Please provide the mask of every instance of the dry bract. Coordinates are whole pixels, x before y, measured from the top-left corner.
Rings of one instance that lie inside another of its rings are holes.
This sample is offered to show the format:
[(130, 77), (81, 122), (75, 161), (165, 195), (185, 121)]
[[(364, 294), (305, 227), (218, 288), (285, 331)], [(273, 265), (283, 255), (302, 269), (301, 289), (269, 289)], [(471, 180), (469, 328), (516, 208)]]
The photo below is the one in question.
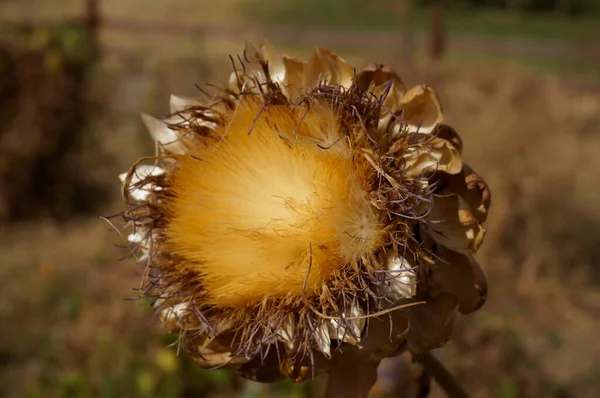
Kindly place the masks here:
[[(243, 59), (231, 75), (229, 87), (222, 88), (216, 97), (185, 98), (171, 97), (171, 115), (163, 119), (142, 116), (160, 150), (156, 157), (141, 160), (122, 176), (126, 208), (122, 216), (134, 230), (128, 241), (139, 249), (148, 268), (144, 278), (144, 294), (156, 298), (155, 307), (165, 327), (181, 336), (182, 343), (199, 364), (206, 367), (235, 366), (243, 377), (270, 382), (287, 376), (297, 382), (329, 370), (332, 385), (338, 383), (349, 364), (358, 363), (371, 375), (380, 360), (408, 349), (416, 353), (439, 347), (448, 339), (456, 313), (477, 310), (485, 299), (485, 278), (472, 256), (482, 242), (490, 198), (486, 184), (461, 160), (462, 142), (455, 131), (444, 124), (438, 95), (426, 85), (408, 89), (390, 68), (374, 64), (357, 73), (343, 59), (324, 49), (317, 49), (307, 62), (279, 55), (266, 43), (259, 51), (248, 45)], [(356, 395), (368, 389), (373, 377), (357, 377)]]

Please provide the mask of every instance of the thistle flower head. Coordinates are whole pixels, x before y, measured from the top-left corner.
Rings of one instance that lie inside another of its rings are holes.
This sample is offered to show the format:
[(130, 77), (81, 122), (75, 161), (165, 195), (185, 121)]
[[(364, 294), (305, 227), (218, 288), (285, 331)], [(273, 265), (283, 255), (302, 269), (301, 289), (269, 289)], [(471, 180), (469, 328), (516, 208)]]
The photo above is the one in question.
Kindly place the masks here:
[(259, 51), (249, 45), (235, 66), (228, 87), (221, 88), (216, 95), (197, 98), (171, 97), (171, 114), (163, 119), (142, 116), (159, 149), (155, 157), (142, 159), (121, 177), (126, 208), (122, 215), (133, 229), (128, 241), (138, 249), (147, 268), (143, 282), (144, 294), (155, 298), (154, 306), (165, 327), (176, 333), (191, 356), (203, 367), (234, 366), (242, 376), (263, 382), (287, 377), (299, 381), (330, 370), (332, 377), (350, 361), (374, 368), (380, 359), (409, 350), (420, 353), (440, 346), (448, 339), (457, 310), (466, 314), (479, 308), (485, 299), (486, 283), (480, 268), (472, 256), (482, 242), (490, 198), (486, 183), (461, 160), (462, 143), (457, 133), (443, 122), (441, 106), (435, 92), (426, 84), (408, 89), (390, 68), (375, 63), (358, 72), (336, 55), (318, 47), (306, 63), (287, 56), (279, 57), (267, 41)]

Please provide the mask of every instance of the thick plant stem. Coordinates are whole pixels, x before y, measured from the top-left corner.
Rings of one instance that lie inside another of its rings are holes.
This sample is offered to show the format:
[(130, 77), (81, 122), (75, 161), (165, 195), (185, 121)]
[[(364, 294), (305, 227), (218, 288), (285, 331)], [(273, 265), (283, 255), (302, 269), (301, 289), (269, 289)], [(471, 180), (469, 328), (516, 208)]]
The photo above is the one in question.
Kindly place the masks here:
[(430, 352), (419, 354), (413, 354), (413, 359), (424, 367), (425, 372), (433, 378), (441, 387), (450, 398), (465, 398), (469, 396), (463, 388), (447, 370)]

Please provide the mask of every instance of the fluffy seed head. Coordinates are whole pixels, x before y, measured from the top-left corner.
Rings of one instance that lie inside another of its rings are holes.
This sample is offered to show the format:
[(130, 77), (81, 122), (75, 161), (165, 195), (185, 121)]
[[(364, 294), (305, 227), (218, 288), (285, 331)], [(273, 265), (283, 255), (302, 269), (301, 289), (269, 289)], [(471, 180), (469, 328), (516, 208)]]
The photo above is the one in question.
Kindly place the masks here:
[[(194, 147), (189, 153), (178, 160), (177, 168), (172, 174), (172, 198), (168, 206), (172, 214), (167, 229), (167, 238), (176, 253), (202, 275), (208, 303), (226, 307), (245, 307), (268, 297), (284, 299), (305, 294), (316, 294), (332, 275), (360, 261), (361, 257), (376, 250), (382, 243), (381, 217), (372, 207), (363, 188), (368, 171), (354, 167), (348, 141), (344, 137), (332, 109), (325, 107), (311, 109), (304, 123), (300, 124), (301, 113), (283, 105), (273, 106), (260, 113), (263, 106), (259, 99), (250, 97), (241, 100), (228, 124), (215, 132), (220, 141), (210, 140)], [(314, 143), (329, 144), (334, 146), (327, 149)]]
[(481, 243), (491, 196), (485, 182), (461, 161), (462, 142), (455, 130), (444, 124), (440, 103), (433, 89), (424, 85), (408, 89), (390, 68), (375, 64), (357, 72), (334, 53), (318, 48), (306, 63), (287, 56), (279, 57), (267, 42), (259, 51), (248, 45), (243, 61), (233, 69), (229, 87), (221, 88), (215, 96), (171, 99), (171, 115), (159, 120), (145, 115), (143, 119), (160, 148), (156, 157), (143, 159), (121, 176), (126, 207), (122, 217), (133, 230), (127, 240), (142, 253), (139, 260), (147, 265), (143, 286), (145, 295), (155, 298), (154, 306), (166, 328), (178, 333), (187, 351), (203, 367), (232, 366), (245, 378), (270, 382), (286, 376), (298, 382), (326, 370), (336, 382), (336, 364), (348, 364), (336, 357), (345, 355), (360, 366), (376, 366), (379, 360), (407, 349), (417, 353), (441, 346), (448, 338), (456, 311), (467, 313), (478, 309), (485, 299), (486, 286), (482, 271), (472, 257)]

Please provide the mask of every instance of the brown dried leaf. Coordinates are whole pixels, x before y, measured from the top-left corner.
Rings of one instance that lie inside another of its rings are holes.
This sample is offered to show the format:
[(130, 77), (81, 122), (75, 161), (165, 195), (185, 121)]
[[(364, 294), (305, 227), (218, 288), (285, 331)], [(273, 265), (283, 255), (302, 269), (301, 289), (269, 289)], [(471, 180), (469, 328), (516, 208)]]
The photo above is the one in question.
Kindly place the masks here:
[(485, 276), (477, 261), (471, 256), (466, 256), (462, 254), (449, 250), (442, 246), (438, 246), (435, 251), (436, 259), (435, 263), (431, 267), (432, 271), (433, 283), (438, 285), (443, 290), (454, 295), (457, 298), (460, 312), (466, 314), (478, 310), (485, 302), (487, 295), (487, 284)]
[(452, 331), (453, 323), (457, 310), (458, 305), (457, 300), (453, 295), (445, 293), (429, 297), (426, 303), (403, 310), (409, 319), (410, 325), (407, 336), (408, 347), (412, 353), (422, 353), (443, 346), (449, 338)]
[(332, 359), (332, 363), (325, 395), (328, 398), (365, 398), (377, 380), (377, 369), (380, 361), (366, 358), (358, 348), (350, 346), (344, 346), (338, 355)]

